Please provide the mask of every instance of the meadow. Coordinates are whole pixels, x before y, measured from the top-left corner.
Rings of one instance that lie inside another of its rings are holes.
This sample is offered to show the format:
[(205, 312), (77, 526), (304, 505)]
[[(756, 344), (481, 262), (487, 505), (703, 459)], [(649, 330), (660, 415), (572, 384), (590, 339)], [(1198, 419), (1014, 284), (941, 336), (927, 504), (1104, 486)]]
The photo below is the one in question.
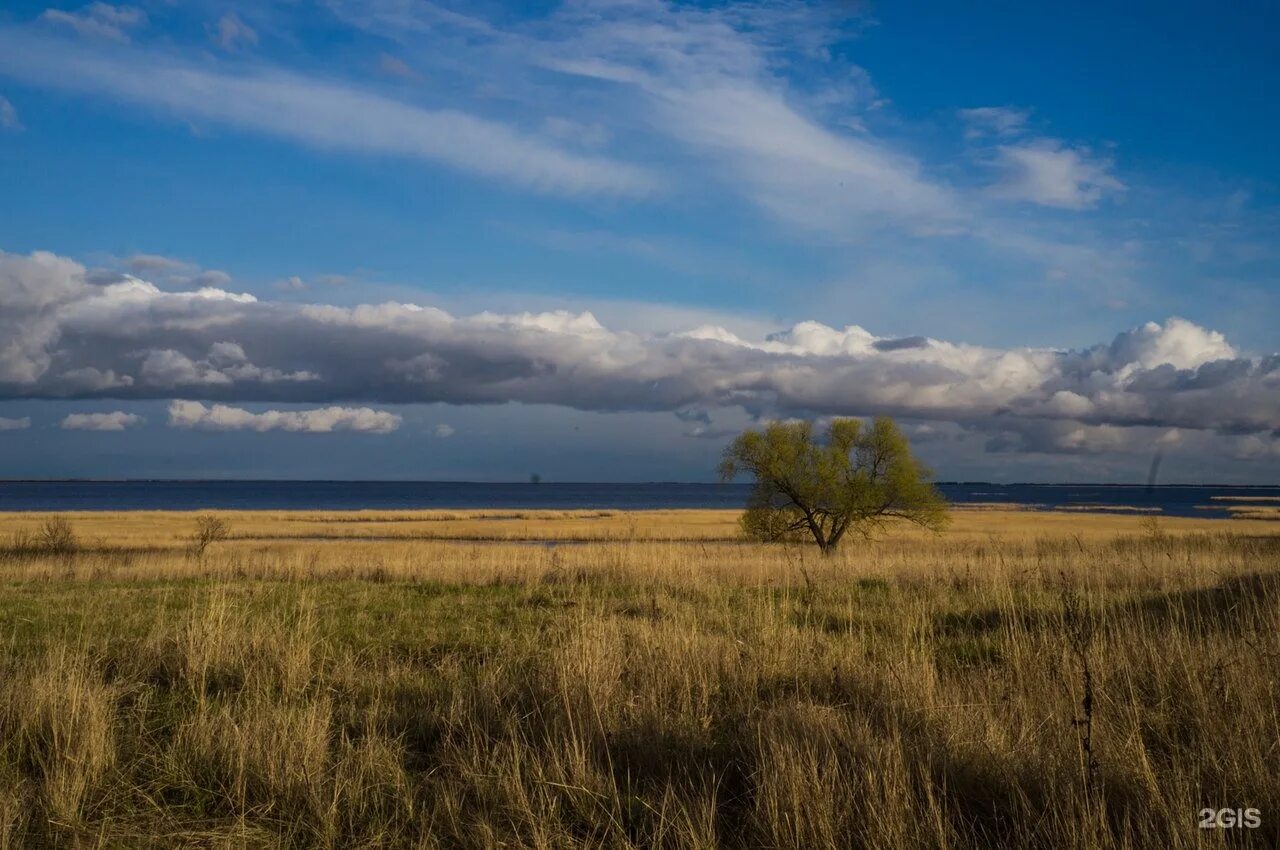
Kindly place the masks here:
[[(195, 552), (194, 513), (0, 514), (0, 847), (755, 848), (1169, 848), (1278, 845), (1280, 829), (1280, 525), (1264, 507), (1224, 520), (967, 508), (943, 534), (903, 530), (874, 541), (851, 540), (832, 558), (802, 546), (743, 543), (732, 513), (705, 511), (220, 513), (228, 535)], [(1204, 809), (1259, 809), (1258, 827), (1199, 828)]]

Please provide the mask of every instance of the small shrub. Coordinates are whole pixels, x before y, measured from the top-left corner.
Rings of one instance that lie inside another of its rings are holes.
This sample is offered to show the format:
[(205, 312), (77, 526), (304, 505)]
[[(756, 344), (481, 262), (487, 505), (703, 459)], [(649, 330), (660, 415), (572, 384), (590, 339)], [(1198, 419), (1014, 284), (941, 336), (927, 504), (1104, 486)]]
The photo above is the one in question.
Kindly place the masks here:
[(42, 524), (36, 535), (37, 546), (46, 552), (56, 554), (72, 554), (78, 549), (78, 542), (70, 522), (65, 517), (57, 516), (48, 519)]
[(224, 541), (229, 535), (229, 525), (221, 518), (211, 515), (203, 515), (196, 518), (196, 530), (192, 538), (191, 549), (196, 556), (203, 556), (207, 548), (214, 543)]

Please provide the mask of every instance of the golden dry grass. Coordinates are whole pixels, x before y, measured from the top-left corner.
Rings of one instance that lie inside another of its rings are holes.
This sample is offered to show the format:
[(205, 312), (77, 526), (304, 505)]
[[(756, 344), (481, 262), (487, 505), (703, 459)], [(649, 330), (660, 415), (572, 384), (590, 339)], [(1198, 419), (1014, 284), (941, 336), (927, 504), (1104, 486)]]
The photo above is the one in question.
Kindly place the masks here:
[[(741, 544), (727, 512), (545, 512), (357, 514), (223, 513), (233, 536), (197, 557), (186, 550), (193, 514), (67, 514), (80, 546), (55, 554), (24, 543), (0, 551), (0, 847), (955, 847), (1163, 847), (1274, 846), (1280, 835), (1280, 690), (1280, 543), (1276, 522), (964, 510), (944, 535), (905, 533), (823, 558), (804, 548)], [(1263, 826), (1253, 830), (1198, 830), (1201, 807), (1259, 807)], [(0, 542), (40, 526), (40, 515), (0, 516)], [(511, 540), (586, 540), (570, 545)]]
[[(726, 510), (468, 510), (367, 511), (166, 511), (27, 513), (0, 513), (0, 541), (20, 531), (33, 530), (53, 516), (71, 519), (83, 546), (176, 549), (188, 545), (198, 515), (221, 517), (229, 524), (232, 540), (250, 543), (290, 541), (309, 542), (337, 540), (404, 541), (445, 540), (461, 542), (524, 541), (584, 542), (593, 541), (739, 541), (738, 512)], [(1005, 540), (1080, 536), (1092, 539), (1144, 533), (1143, 514), (1072, 511), (1043, 512), (993, 505), (974, 505), (953, 509), (948, 540), (973, 539), (996, 535)], [(1218, 533), (1226, 530), (1221, 520), (1209, 518), (1159, 517), (1160, 527), (1171, 533)], [(1243, 516), (1229, 527), (1236, 533), (1278, 534), (1276, 527)], [(896, 541), (926, 539), (931, 533), (905, 527), (893, 535)]]

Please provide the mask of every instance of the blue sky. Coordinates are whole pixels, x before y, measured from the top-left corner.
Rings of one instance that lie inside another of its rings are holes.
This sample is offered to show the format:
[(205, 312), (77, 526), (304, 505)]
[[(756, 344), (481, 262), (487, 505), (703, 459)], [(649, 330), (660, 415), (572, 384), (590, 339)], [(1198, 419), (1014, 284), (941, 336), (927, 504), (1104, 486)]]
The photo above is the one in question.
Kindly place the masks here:
[(1157, 443), (1172, 478), (1273, 482), (1280, 467), (1280, 368), (1277, 364), (1277, 189), (1275, 5), (989, 4), (962, 12), (945, 4), (670, 4), (637, 0), (535, 4), (375, 2), (21, 3), (0, 12), (0, 309), (0, 476), (113, 475), (521, 479), (534, 471), (556, 480), (708, 480), (727, 434), (770, 417), (896, 414), (942, 477), (1008, 480), (1139, 480)]

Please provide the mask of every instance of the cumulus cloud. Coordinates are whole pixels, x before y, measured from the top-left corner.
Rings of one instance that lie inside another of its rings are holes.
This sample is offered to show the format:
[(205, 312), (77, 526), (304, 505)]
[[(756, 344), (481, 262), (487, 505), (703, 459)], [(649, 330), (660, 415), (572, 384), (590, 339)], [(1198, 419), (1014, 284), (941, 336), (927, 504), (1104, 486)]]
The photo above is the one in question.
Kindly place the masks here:
[(0, 308), (0, 382), (20, 384), (33, 382), (48, 372), (51, 362), (51, 350), (60, 333), (58, 314), (61, 308), (69, 307), (85, 293), (87, 287), (85, 269), (78, 264), (46, 252), (37, 252), (27, 257), (0, 255)]
[(1167, 365), (1179, 370), (1194, 369), (1204, 364), (1221, 361), (1237, 361), (1238, 354), (1221, 333), (1203, 328), (1183, 319), (1173, 318), (1162, 325), (1152, 321), (1117, 338), (1110, 353), (1113, 360), (1130, 363), (1145, 369), (1159, 369)]
[[(1245, 357), (1221, 334), (1177, 317), (1122, 332), (1106, 343), (1077, 350), (985, 347), (918, 336), (879, 336), (855, 324), (837, 328), (811, 320), (759, 339), (740, 336), (714, 324), (651, 334), (609, 329), (589, 313), (551, 312), (456, 316), (435, 307), (397, 303), (346, 307), (266, 301), (215, 288), (168, 292), (138, 278), (95, 284), (80, 265), (49, 253), (0, 256), (0, 398), (190, 398), (170, 419), (189, 428), (243, 421), (243, 427), (311, 429), (297, 413), (254, 414), (199, 401), (344, 402), (544, 403), (596, 411), (669, 411), (706, 428), (715, 408), (739, 408), (754, 416), (888, 414), (1014, 432), (1025, 442), (1075, 452), (1106, 443), (1115, 428), (1216, 430), (1238, 435), (1280, 430), (1280, 355)], [(1062, 423), (1054, 431), (1033, 432), (1038, 423)]]
[(121, 431), (139, 424), (143, 421), (140, 416), (122, 411), (82, 414), (70, 414), (61, 421), (61, 428), (68, 430), (107, 431)]
[(342, 431), (383, 434), (397, 430), (402, 421), (400, 416), (390, 412), (364, 407), (355, 408), (334, 406), (316, 409), (291, 411), (270, 410), (257, 414), (245, 409), (221, 404), (207, 406), (199, 402), (179, 400), (171, 403), (168, 410), (169, 426), (177, 428), (210, 431), (228, 431), (247, 430), (260, 432), (279, 431), (306, 433), (329, 433)]
[(31, 421), (29, 417), (14, 418), (0, 417), (0, 431), (23, 430), (31, 427)]
[(991, 194), (1001, 198), (1072, 210), (1082, 210), (1094, 207), (1106, 196), (1124, 191), (1126, 186), (1111, 173), (1112, 163), (1110, 159), (1096, 156), (1087, 148), (1074, 148), (1052, 139), (1036, 139), (1023, 143), (998, 146), (996, 164), (1002, 173), (1002, 179), (989, 189)]
[(439, 438), (448, 438), (452, 436), (456, 433), (456, 429), (450, 425), (442, 423), (435, 426), (434, 431), (434, 435)]
[(145, 352), (139, 367), (140, 376), (148, 383), (160, 387), (183, 387), (213, 385), (233, 386), (237, 381), (250, 381), (267, 383), (317, 380), (317, 375), (307, 371), (288, 372), (270, 367), (262, 368), (250, 362), (242, 347), (234, 342), (220, 341), (212, 344), (202, 359), (193, 359), (180, 351), (172, 349), (152, 349)]
[(41, 20), (60, 26), (70, 28), (80, 35), (102, 38), (115, 41), (129, 41), (128, 31), (143, 25), (147, 22), (147, 16), (141, 9), (127, 5), (115, 6), (102, 2), (94, 2), (75, 12), (68, 12), (56, 9), (48, 9), (42, 13)]

